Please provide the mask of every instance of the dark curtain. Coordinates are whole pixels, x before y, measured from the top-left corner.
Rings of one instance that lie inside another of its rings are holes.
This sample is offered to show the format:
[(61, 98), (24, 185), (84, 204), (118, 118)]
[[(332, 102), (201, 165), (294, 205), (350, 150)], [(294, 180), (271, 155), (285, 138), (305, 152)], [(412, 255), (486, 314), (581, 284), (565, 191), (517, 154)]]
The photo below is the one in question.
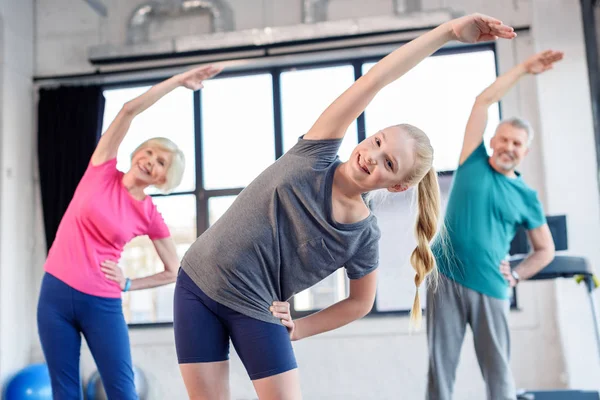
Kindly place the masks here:
[(87, 167), (92, 154), (100, 137), (105, 104), (102, 88), (98, 86), (87, 86), (83, 87), (62, 87), (51, 89), (41, 89), (39, 93), (38, 114), (38, 153), (41, 194), (47, 249), (49, 250), (54, 240), (60, 221), (68, 206), (76, 188)]

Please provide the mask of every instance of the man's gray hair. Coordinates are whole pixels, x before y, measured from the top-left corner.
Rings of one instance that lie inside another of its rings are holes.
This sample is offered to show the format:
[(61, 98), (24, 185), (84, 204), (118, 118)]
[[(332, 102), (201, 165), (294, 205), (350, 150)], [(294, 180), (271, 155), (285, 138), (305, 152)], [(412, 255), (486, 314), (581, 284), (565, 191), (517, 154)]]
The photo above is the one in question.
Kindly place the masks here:
[(525, 120), (518, 117), (512, 117), (510, 118), (504, 119), (499, 123), (498, 127), (504, 124), (508, 124), (515, 128), (522, 129), (526, 131), (528, 138), (527, 143), (528, 147), (532, 142), (534, 136), (534, 132), (532, 127), (529, 122)]

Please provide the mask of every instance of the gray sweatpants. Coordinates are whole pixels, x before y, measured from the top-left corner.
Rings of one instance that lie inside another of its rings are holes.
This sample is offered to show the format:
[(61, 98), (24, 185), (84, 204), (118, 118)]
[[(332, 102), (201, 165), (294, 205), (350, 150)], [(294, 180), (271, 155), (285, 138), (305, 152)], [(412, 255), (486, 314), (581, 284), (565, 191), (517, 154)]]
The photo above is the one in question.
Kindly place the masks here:
[(451, 400), (456, 372), (467, 324), (472, 328), (475, 351), (486, 386), (487, 400), (515, 400), (516, 390), (509, 363), (510, 347), (510, 337), (507, 319), (510, 301), (487, 296), (460, 285), (440, 274), (437, 290), (428, 289), (426, 313), (429, 354), (429, 363), (427, 393), (427, 400)]

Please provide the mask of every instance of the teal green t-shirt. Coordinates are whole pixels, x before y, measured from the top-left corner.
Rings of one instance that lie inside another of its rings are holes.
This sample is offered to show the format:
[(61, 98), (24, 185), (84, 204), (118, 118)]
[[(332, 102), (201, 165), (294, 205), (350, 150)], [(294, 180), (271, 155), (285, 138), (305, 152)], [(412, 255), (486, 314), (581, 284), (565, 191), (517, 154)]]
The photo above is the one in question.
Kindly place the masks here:
[(445, 226), (447, 233), (444, 240), (436, 240), (432, 247), (440, 272), (449, 278), (466, 287), (492, 297), (506, 299), (509, 293), (507, 283), (499, 269), (500, 263), (509, 252), (510, 244), (520, 224), (528, 230), (537, 228), (546, 223), (544, 212), (536, 192), (528, 186), (519, 175), (515, 178), (510, 178), (494, 170), (489, 163), (485, 147), (483, 142), (455, 172), (445, 215)]

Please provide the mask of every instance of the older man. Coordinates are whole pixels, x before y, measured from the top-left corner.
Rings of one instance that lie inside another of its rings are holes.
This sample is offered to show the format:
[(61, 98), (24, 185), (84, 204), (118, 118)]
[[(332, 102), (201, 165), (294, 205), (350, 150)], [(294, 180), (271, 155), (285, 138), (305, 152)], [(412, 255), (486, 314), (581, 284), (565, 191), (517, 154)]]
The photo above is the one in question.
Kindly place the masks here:
[[(455, 173), (445, 217), (445, 231), (433, 246), (440, 274), (439, 287), (429, 289), (427, 297), (427, 329), (429, 353), (428, 389), (427, 398), (433, 400), (451, 399), (462, 344), (467, 324), (472, 328), (476, 354), (487, 389), (487, 398), (495, 400), (516, 399), (516, 390), (509, 363), (510, 341), (508, 322), (509, 298), (510, 288), (532, 276), (549, 263), (554, 258), (554, 245), (537, 193), (522, 180), (516, 168), (528, 153), (533, 134), (529, 124), (518, 118), (504, 120), (498, 126), (490, 144), (493, 154), (488, 157), (483, 141), (489, 107), (500, 100), (507, 91), (524, 75), (541, 73), (549, 69), (562, 58), (562, 53), (549, 50), (533, 56), (499, 77), (477, 97), (467, 124), (459, 165)], [(534, 251), (513, 271), (505, 260), (514, 234), (520, 225), (525, 225)]]

